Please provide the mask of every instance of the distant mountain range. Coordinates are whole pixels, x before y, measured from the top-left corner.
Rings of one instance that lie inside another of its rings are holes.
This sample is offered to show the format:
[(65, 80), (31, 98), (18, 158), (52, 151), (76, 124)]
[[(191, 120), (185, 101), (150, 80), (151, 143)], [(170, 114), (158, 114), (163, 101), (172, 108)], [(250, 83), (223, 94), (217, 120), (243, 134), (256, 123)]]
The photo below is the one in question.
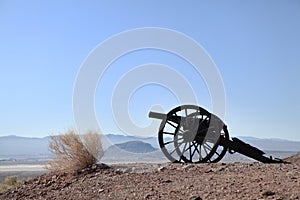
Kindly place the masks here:
[[(147, 156), (151, 157), (152, 156), (162, 158), (163, 156), (159, 148), (158, 142), (156, 137), (139, 137), (122, 135), (108, 134), (102, 136), (102, 140), (103, 146), (105, 150), (105, 157), (119, 156), (124, 155), (121, 153), (129, 154), (134, 154), (135, 157), (139, 157), (135, 154), (142, 154), (147, 153)], [(34, 138), (14, 136), (2, 136), (0, 139), (0, 160), (5, 157), (16, 158), (24, 156), (31, 157), (35, 157), (52, 156), (48, 149), (48, 144), (51, 137), (38, 138)], [(262, 139), (251, 137), (237, 137), (242, 140), (256, 147), (265, 151), (275, 151), (296, 152), (300, 152), (300, 141), (292, 141), (280, 139)], [(145, 157), (145, 155), (141, 155), (141, 159)], [(123, 151), (122, 153), (119, 152)]]
[(293, 141), (281, 139), (273, 138), (267, 139), (263, 139), (252, 137), (239, 136), (238, 138), (256, 147), (265, 151), (292, 151), (299, 152), (300, 150), (300, 141)]
[(41, 155), (50, 154), (49, 150), (48, 149), (48, 145), (50, 138), (50, 137), (39, 138), (21, 137), (12, 135), (10, 136), (4, 136), (0, 137), (0, 156), (16, 156), (29, 155), (36, 156)]

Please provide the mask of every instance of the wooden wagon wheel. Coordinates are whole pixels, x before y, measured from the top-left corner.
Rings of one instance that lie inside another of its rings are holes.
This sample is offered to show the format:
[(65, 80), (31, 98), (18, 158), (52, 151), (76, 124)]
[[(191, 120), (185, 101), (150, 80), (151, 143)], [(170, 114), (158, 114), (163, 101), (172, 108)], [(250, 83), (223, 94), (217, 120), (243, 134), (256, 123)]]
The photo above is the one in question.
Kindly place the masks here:
[[(228, 149), (228, 147), (223, 145), (220, 145), (220, 141), (217, 143), (219, 144), (213, 155), (209, 160), (209, 162), (215, 163), (220, 161), (225, 155)], [(227, 129), (225, 125), (224, 125), (221, 131), (220, 136), (220, 140), (221, 138), (222, 137), (227, 140), (229, 140), (229, 134)]]
[(183, 105), (175, 108), (168, 113), (166, 119), (162, 121), (160, 128), (159, 135), (158, 133), (160, 147), (167, 158), (173, 162), (188, 162), (192, 163), (213, 162), (217, 162), (225, 155), (226, 151), (225, 147), (219, 147), (220, 137), (222, 128), (217, 128), (213, 126), (217, 124), (220, 127), (221, 122), (223, 124), (221, 120), (202, 108), (194, 105)]

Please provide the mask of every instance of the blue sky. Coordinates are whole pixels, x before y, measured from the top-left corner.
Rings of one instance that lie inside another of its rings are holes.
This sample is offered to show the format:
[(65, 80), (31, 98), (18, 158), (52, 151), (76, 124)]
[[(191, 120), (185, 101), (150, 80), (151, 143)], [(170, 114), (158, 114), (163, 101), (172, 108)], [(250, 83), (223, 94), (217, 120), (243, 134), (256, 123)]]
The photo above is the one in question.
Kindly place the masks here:
[[(25, 1), (3, 0), (0, 3), (0, 89), (1, 93), (0, 104), (0, 136), (11, 134), (25, 136), (43, 137), (53, 133), (63, 132), (75, 126), (73, 118), (72, 103), (73, 89), (77, 74), (83, 61), (96, 46), (111, 36), (130, 29), (146, 27), (159, 27), (171, 29), (181, 32), (191, 37), (204, 47), (216, 64), (221, 74), (226, 92), (226, 112), (225, 121), (228, 125), (231, 135), (251, 136), (263, 138), (283, 138), (300, 141), (298, 124), (300, 119), (300, 86), (299, 82), (300, 68), (300, 1), (229, 1), (225, 2), (209, 1), (126, 1), (55, 1)], [(191, 85), (195, 89), (201, 105), (210, 109), (210, 98), (203, 80), (195, 75), (188, 64), (176, 56), (163, 52), (148, 50), (149, 51), (134, 52), (121, 58), (110, 67), (97, 88), (95, 99), (95, 110), (105, 133), (116, 133), (120, 132), (114, 123), (110, 109), (110, 101), (111, 91), (121, 76), (138, 65), (151, 62), (162, 63), (173, 67), (191, 81)], [(129, 103), (129, 112), (133, 120), (138, 124), (144, 125), (150, 122), (147, 113), (152, 104), (162, 104), (166, 111), (178, 105), (171, 92), (156, 85), (143, 87), (133, 95)]]

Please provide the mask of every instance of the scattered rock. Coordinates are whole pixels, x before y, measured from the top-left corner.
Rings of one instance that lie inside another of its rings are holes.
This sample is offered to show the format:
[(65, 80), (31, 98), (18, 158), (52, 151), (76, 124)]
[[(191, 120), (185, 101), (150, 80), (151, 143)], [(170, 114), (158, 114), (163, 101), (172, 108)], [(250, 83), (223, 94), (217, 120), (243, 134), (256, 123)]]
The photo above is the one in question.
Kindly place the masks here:
[[(295, 164), (275, 164), (269, 165), (261, 163), (253, 163), (252, 166), (248, 163), (230, 163), (224, 164), (220, 163), (200, 164), (149, 164), (132, 163), (130, 164), (118, 164), (118, 166), (105, 169), (98, 165), (94, 165), (82, 170), (78, 174), (56, 173), (51, 173), (40, 176), (6, 192), (0, 194), (0, 200), (19, 199), (17, 200), (36, 199), (102, 199), (104, 200), (111, 199), (145, 199), (229, 199), (299, 199), (300, 195), (299, 189), (300, 171), (300, 166)], [(122, 172), (127, 170), (131, 171), (131, 173)], [(123, 171), (116, 171), (121, 168)]]
[(213, 170), (212, 169), (208, 169), (203, 172), (208, 173), (213, 172)]
[(227, 168), (224, 166), (222, 166), (218, 168), (214, 171), (223, 171)]
[(275, 195), (275, 192), (271, 191), (265, 191), (263, 194), (263, 196), (270, 196)]
[(194, 165), (192, 164), (188, 164), (181, 167), (183, 168), (181, 169), (188, 170), (194, 167)]
[(149, 199), (151, 197), (151, 193), (147, 193), (144, 197), (144, 199)]
[(104, 192), (104, 189), (99, 189), (98, 191), (99, 193)]
[(159, 183), (171, 183), (173, 181), (168, 179), (167, 180), (163, 180)]
[(158, 170), (159, 172), (165, 170), (167, 168), (163, 166), (159, 167)]
[(191, 200), (201, 200), (203, 199), (199, 196), (192, 196), (188, 199)]

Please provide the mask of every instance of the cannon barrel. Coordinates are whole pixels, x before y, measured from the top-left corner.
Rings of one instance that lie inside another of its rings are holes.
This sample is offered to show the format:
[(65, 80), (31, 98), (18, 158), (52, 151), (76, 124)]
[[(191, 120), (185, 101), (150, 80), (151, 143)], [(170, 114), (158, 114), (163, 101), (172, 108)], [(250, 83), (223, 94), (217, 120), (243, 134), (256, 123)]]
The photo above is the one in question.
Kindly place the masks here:
[(168, 119), (168, 120), (173, 122), (179, 124), (184, 117), (178, 116), (173, 116), (175, 115), (169, 116), (167, 114), (155, 112), (150, 111), (148, 115), (150, 117), (148, 118), (153, 118), (162, 120), (163, 122), (161, 123), (165, 123), (166, 120)]
[(148, 115), (150, 117), (148, 118), (162, 119), (163, 120), (167, 118), (167, 114), (161, 113), (150, 111)]

